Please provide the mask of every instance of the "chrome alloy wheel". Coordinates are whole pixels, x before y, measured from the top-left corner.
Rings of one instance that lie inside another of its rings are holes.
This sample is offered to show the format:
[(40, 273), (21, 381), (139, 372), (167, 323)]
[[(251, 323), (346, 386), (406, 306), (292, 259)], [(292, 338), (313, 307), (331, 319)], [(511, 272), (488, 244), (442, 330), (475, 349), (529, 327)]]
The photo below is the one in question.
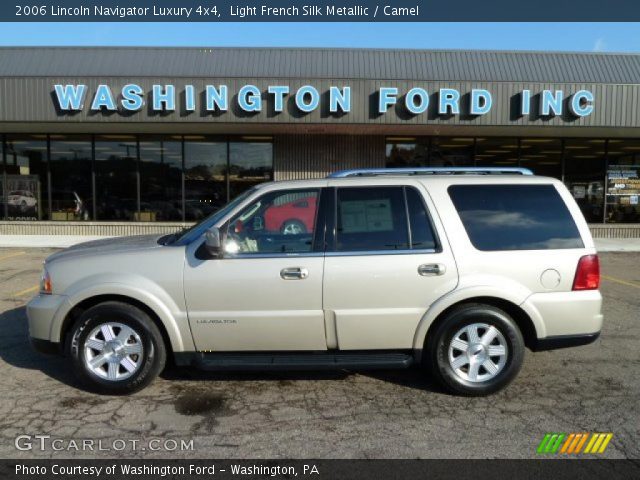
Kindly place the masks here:
[(91, 331), (84, 343), (84, 359), (86, 369), (101, 378), (112, 381), (118, 381), (126, 379), (136, 373), (142, 364), (143, 356), (143, 346), (139, 334), (129, 326), (114, 322), (108, 322), (98, 326)]
[(495, 377), (504, 367), (508, 358), (508, 347), (505, 339), (501, 332), (494, 326), (483, 323), (475, 323), (464, 327), (453, 336), (448, 349), (448, 356), (449, 364), (455, 373), (464, 380), (476, 383), (487, 381)]

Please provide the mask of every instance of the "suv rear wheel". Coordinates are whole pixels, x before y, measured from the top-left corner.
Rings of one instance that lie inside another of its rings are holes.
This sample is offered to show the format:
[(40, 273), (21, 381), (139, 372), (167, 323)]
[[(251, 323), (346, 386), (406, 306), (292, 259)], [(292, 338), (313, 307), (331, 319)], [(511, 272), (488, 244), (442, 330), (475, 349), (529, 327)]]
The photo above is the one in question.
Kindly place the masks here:
[(479, 304), (465, 304), (450, 311), (428, 339), (427, 352), (433, 374), (447, 390), (463, 395), (478, 396), (494, 393), (510, 383), (520, 370), (524, 356), (524, 342), (521, 332), (511, 317), (501, 309), (489, 305)]
[(128, 394), (144, 388), (163, 370), (166, 359), (166, 353), (163, 338), (158, 328), (145, 312), (134, 306), (119, 302), (106, 302), (85, 310), (72, 329), (71, 354), (76, 375), (83, 384), (90, 389), (101, 393), (114, 394)]

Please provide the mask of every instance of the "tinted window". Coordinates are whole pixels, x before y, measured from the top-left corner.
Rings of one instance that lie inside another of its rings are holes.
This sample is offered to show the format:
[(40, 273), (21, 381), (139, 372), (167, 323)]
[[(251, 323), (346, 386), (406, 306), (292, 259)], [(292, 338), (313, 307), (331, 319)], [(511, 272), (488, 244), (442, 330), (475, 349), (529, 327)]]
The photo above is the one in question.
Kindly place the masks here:
[(436, 249), (436, 243), (430, 220), (428, 215), (421, 195), (413, 188), (406, 187), (407, 208), (409, 217), (411, 236), (411, 245), (412, 249)]
[(379, 187), (377, 188), (342, 188), (338, 190), (337, 207), (337, 251), (367, 251), (409, 249), (408, 228), (402, 187)]
[(553, 185), (457, 185), (449, 187), (449, 194), (460, 216), (471, 242), (477, 249), (489, 251), (502, 250), (528, 250), (582, 248), (583, 244), (576, 226), (564, 202)]
[(271, 192), (264, 195), (252, 203), (244, 209), (230, 221), (224, 250), (229, 254), (302, 253), (312, 251), (314, 233), (319, 192), (315, 190), (295, 190)]

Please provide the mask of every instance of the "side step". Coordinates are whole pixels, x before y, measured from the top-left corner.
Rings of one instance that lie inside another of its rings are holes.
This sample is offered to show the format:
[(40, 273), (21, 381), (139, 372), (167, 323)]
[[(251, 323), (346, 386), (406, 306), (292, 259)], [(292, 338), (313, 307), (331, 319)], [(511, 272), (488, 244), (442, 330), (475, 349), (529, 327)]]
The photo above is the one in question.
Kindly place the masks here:
[(292, 370), (377, 369), (401, 369), (410, 367), (414, 361), (413, 355), (406, 353), (393, 352), (385, 353), (317, 353), (249, 353), (245, 354), (231, 353), (194, 353), (191, 364), (201, 369), (217, 371), (223, 370), (236, 371), (279, 370), (283, 371)]

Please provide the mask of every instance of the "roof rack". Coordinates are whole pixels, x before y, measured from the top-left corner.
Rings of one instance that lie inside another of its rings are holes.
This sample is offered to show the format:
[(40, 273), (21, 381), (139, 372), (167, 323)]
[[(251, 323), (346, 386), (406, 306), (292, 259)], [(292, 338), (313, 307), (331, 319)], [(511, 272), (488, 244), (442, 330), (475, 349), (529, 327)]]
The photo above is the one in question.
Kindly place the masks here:
[(418, 167), (416, 168), (390, 168), (368, 169), (354, 169), (337, 171), (330, 174), (325, 178), (340, 178), (364, 176), (405, 175), (497, 175), (504, 174), (527, 175), (533, 175), (532, 171), (526, 168), (506, 167), (508, 168), (490, 167)]

